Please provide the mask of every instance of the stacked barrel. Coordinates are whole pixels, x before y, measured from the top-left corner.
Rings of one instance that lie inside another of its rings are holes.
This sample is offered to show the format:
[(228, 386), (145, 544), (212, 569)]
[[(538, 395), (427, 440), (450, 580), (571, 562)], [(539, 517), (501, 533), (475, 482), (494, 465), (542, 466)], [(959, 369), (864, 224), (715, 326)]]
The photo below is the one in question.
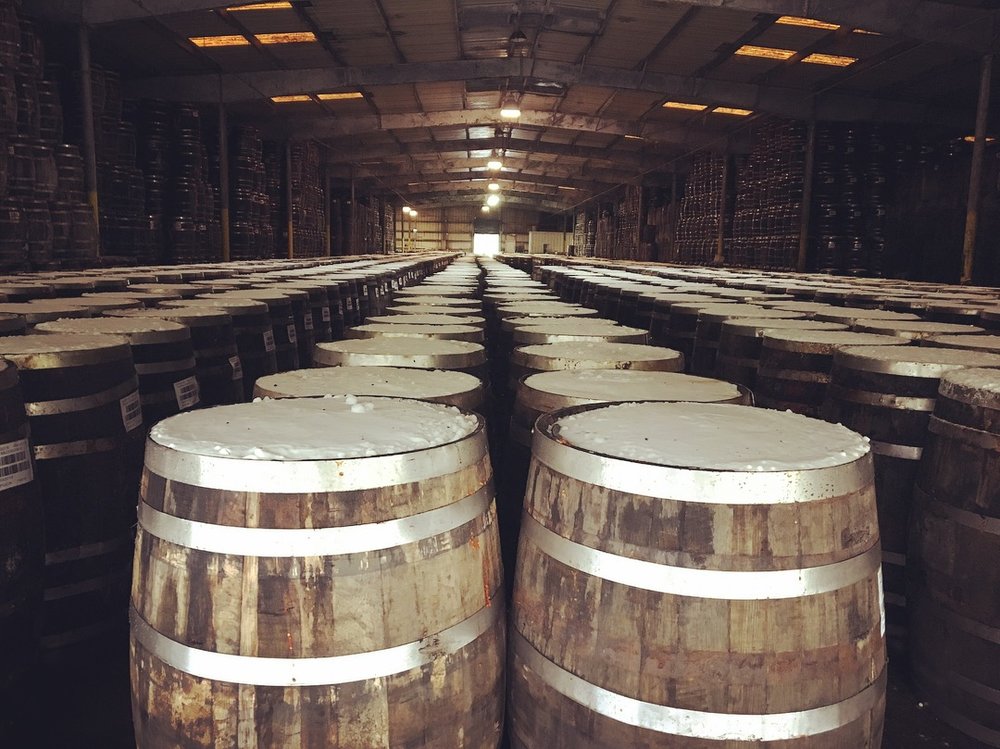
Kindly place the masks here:
[(272, 222), (273, 204), (277, 199), (279, 191), (269, 192), (263, 154), (263, 142), (259, 131), (253, 127), (243, 126), (232, 129), (230, 136), (230, 168), (231, 254), (233, 259), (273, 258), (275, 250), (275, 227)]
[(205, 142), (210, 130), (203, 122), (202, 114), (196, 106), (187, 104), (175, 105), (172, 114), (172, 170), (169, 177), (168, 228), (167, 256), (175, 262), (195, 262), (217, 259), (221, 254), (221, 229), (217, 188), (209, 179), (209, 165)]
[(293, 224), (295, 254), (299, 257), (317, 257), (325, 254), (325, 235), (326, 215), (325, 198), (326, 192), (321, 176), (320, 145), (314, 141), (301, 141), (291, 144), (291, 190), (292, 204), (289, 208)]

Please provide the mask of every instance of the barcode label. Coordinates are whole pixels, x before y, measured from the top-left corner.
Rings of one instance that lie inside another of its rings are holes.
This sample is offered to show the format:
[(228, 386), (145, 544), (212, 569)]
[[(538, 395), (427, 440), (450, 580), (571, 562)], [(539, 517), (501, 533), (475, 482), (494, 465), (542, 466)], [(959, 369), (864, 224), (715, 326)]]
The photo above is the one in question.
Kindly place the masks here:
[(131, 431), (141, 425), (143, 420), (140, 401), (140, 397), (138, 391), (134, 392), (120, 399), (120, 405), (123, 423), (127, 432)]
[(27, 439), (23, 439), (12, 442), (0, 444), (0, 490), (5, 490), (28, 483), (33, 479), (33, 471), (30, 453), (30, 447)]
[(322, 307), (322, 312), (321, 316), (323, 322), (330, 322), (332, 318), (331, 319), (331, 315), (330, 308), (327, 306)]
[(271, 352), (275, 351), (275, 344), (274, 335), (272, 330), (268, 330), (263, 333), (264, 346), (266, 352)]
[(314, 320), (313, 316), (311, 312), (307, 312), (304, 317), (304, 330), (309, 331), (314, 330)]
[(296, 329), (294, 324), (288, 324), (287, 329), (288, 339), (289, 343), (297, 343), (297, 338)]
[(184, 410), (198, 404), (200, 400), (200, 393), (199, 384), (195, 376), (191, 376), (175, 383), (173, 385), (178, 406), (180, 410)]
[(229, 358), (229, 363), (232, 369), (232, 380), (241, 380), (243, 377), (243, 372), (240, 357), (237, 355)]

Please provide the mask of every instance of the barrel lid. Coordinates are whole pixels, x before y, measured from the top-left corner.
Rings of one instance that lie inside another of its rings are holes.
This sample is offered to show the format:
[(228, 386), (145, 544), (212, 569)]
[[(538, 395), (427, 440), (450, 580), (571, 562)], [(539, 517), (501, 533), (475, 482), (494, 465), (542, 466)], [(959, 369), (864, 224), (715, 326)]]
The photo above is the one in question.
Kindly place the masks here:
[(745, 305), (747, 309), (743, 310), (729, 310), (703, 309), (699, 315), (699, 320), (710, 322), (720, 322), (740, 318), (768, 318), (776, 320), (781, 319), (801, 319), (805, 317), (805, 313), (787, 310), (764, 308), (754, 305)]
[(378, 337), (363, 339), (350, 339), (338, 341), (317, 343), (314, 352), (315, 363), (331, 365), (346, 364), (379, 365), (425, 368), (462, 369), (479, 366), (486, 362), (486, 350), (481, 344), (463, 341), (428, 338), (403, 338)]
[(226, 299), (235, 299), (261, 301), (271, 306), (290, 306), (292, 299), (289, 295), (267, 289), (242, 289), (224, 292), (220, 294), (209, 294), (199, 293), (197, 298), (206, 299), (217, 296)]
[(959, 334), (979, 334), (987, 332), (982, 328), (971, 325), (935, 322), (921, 320), (909, 321), (887, 321), (860, 319), (853, 324), (856, 331), (883, 334), (889, 334), (912, 339), (918, 339), (936, 335)]
[(529, 368), (548, 371), (568, 369), (633, 369), (671, 371), (680, 370), (683, 365), (683, 355), (675, 350), (651, 345), (600, 341), (561, 341), (553, 343), (529, 345), (515, 348), (510, 359), (515, 364)]
[(131, 350), (128, 340), (122, 336), (91, 334), (60, 334), (52, 333), (0, 337), (0, 355), (12, 361), (21, 369), (47, 369), (103, 363), (119, 359), (131, 359)]
[(759, 303), (768, 308), (788, 310), (810, 314), (829, 311), (840, 311), (844, 308), (839, 308), (832, 305), (817, 302), (786, 300), (772, 300)]
[(1000, 407), (1000, 369), (992, 368), (969, 368), (945, 373), (942, 377), (938, 393), (943, 397), (977, 406), (983, 406), (995, 409)]
[(73, 306), (89, 308), (99, 311), (119, 309), (137, 309), (143, 307), (143, 301), (139, 299), (120, 294), (105, 295), (103, 292), (91, 295), (85, 295), (73, 298)]
[(295, 280), (291, 281), (284, 281), (271, 285), (275, 290), (284, 293), (292, 292), (305, 293), (311, 301), (322, 303), (328, 299), (327, 292), (327, 286), (319, 283), (302, 280)]
[(557, 406), (563, 407), (591, 402), (642, 401), (735, 402), (743, 397), (737, 385), (719, 380), (674, 372), (609, 369), (578, 369), (542, 372), (525, 377), (517, 398), (533, 402), (533, 391), (541, 396), (554, 395), (565, 401)]
[(974, 334), (970, 335), (955, 335), (933, 336), (921, 341), (922, 345), (983, 351), (995, 353), (1000, 353), (1000, 335), (987, 335)]
[[(306, 302), (310, 301), (310, 293), (305, 289), (299, 288), (286, 284), (279, 285), (272, 282), (261, 288), (260, 290), (282, 295), (287, 297), (296, 302)], [(243, 289), (234, 291), (241, 291), (252, 292), (257, 289)], [(317, 292), (321, 290), (317, 287)], [(223, 292), (227, 294), (233, 292)]]
[(482, 382), (474, 376), (457, 371), (377, 366), (338, 366), (291, 371), (259, 378), (255, 384), (254, 395), (259, 397), (282, 398), (312, 397), (330, 395), (385, 396), (432, 401), (475, 410), (482, 404), (484, 393)]
[(839, 350), (835, 353), (834, 363), (841, 367), (862, 371), (913, 377), (939, 377), (944, 372), (954, 369), (972, 367), (1000, 367), (1000, 355), (971, 350), (916, 346), (850, 346)]
[(131, 309), (108, 310), (105, 314), (112, 317), (140, 318), (147, 319), (151, 318), (175, 321), (191, 327), (203, 327), (215, 325), (232, 325), (232, 317), (227, 313), (216, 308), (184, 307), (177, 308)]
[[(733, 405), (681, 403), (628, 403), (553, 415), (540, 421), (537, 430), (565, 445), (597, 455), (653, 465), (709, 471), (730, 471), (760, 473), (802, 471), (842, 466), (859, 460), (870, 452), (867, 439), (845, 427), (786, 412)], [(800, 501), (820, 500), (804, 491)]]
[(347, 332), (348, 337), (356, 338), (383, 337), (431, 337), (474, 342), (482, 342), (484, 338), (484, 330), (470, 325), (438, 325), (371, 323), (349, 328)]
[(852, 324), (866, 324), (870, 321), (874, 322), (883, 321), (888, 325), (898, 322), (921, 321), (920, 317), (914, 313), (877, 309), (843, 307), (814, 313), (815, 319)]
[(162, 301), (174, 299), (181, 299), (180, 295), (166, 292), (157, 293), (145, 291), (131, 290), (126, 291), (100, 292), (85, 293), (80, 298), (74, 298), (74, 304), (79, 299), (97, 298), (106, 299), (120, 298), (130, 300), (137, 300), (149, 306), (156, 304)]
[(47, 278), (45, 282), (57, 291), (70, 292), (80, 292), (96, 289), (96, 283), (93, 278), (82, 276), (59, 276), (55, 277)]
[[(738, 315), (749, 316), (765, 312), (765, 308), (757, 305), (721, 302), (717, 298), (713, 298), (710, 302), (687, 302), (670, 305), (671, 314), (696, 314), (700, 316), (711, 314), (717, 319), (724, 319), (728, 316)], [(788, 312), (791, 316), (797, 313)]]
[(205, 293), (204, 287), (196, 285), (179, 283), (159, 283), (145, 284), (142, 283), (138, 284), (131, 284), (126, 291), (133, 290), (147, 292), (153, 294), (162, 294), (181, 297), (193, 297), (199, 294)]
[(0, 298), (9, 299), (14, 301), (23, 300), (52, 297), (54, 293), (53, 287), (48, 284), (33, 282), (22, 282), (6, 281), (0, 284)]
[(543, 325), (534, 325), (516, 328), (514, 332), (514, 339), (517, 344), (549, 343), (561, 340), (601, 340), (636, 343), (645, 343), (647, 335), (645, 330), (620, 325), (604, 319), (568, 319), (549, 322)]
[(394, 294), (401, 296), (435, 296), (460, 297), (471, 296), (473, 292), (472, 287), (465, 287), (441, 285), (428, 285), (427, 283), (398, 290)]
[(258, 301), (251, 299), (240, 299), (221, 294), (216, 294), (198, 298), (175, 300), (167, 300), (161, 303), (161, 307), (170, 308), (210, 307), (223, 310), (233, 315), (256, 314), (265, 314), (269, 311), (267, 304), (262, 301)]
[(335, 396), (327, 398), (294, 398), (262, 401), (187, 412), (161, 421), (150, 432), (150, 441), (175, 452), (240, 461), (335, 461), (410, 453), (453, 443), (467, 437), (480, 428), (481, 419), (450, 406), (409, 399)]
[(388, 313), (411, 315), (444, 315), (457, 318), (471, 318), (477, 320), (483, 320), (480, 308), (439, 305), (407, 304), (400, 304), (387, 307)]
[(190, 330), (182, 324), (162, 319), (146, 319), (111, 317), (101, 317), (82, 320), (72, 319), (63, 319), (42, 323), (36, 326), (36, 330), (46, 333), (81, 334), (90, 333), (122, 336), (128, 339), (131, 344), (137, 345), (178, 342), (191, 339)]
[(90, 317), (95, 313), (93, 309), (73, 304), (69, 301), (60, 299), (37, 299), (29, 302), (17, 303), (0, 303), (0, 313), (15, 314), (23, 316), (28, 324), (34, 324), (63, 317)]
[(910, 340), (894, 336), (836, 330), (766, 330), (763, 336), (763, 347), (799, 353), (828, 355), (840, 348), (848, 346), (871, 345), (875, 346), (904, 345), (909, 344)]
[(563, 302), (549, 301), (527, 301), (510, 304), (505, 304), (498, 306), (497, 311), (501, 317), (528, 317), (532, 316), (545, 317), (592, 317), (598, 315), (596, 310), (578, 305)]
[(408, 324), (453, 326), (457, 325), (479, 327), (485, 326), (485, 318), (478, 316), (464, 316), (445, 314), (433, 314), (404, 313), (400, 314), (368, 317), (367, 322), (374, 324)]
[(842, 323), (797, 318), (787, 319), (779, 319), (755, 317), (749, 318), (738, 317), (725, 320), (722, 323), (723, 332), (728, 332), (738, 335), (761, 337), (767, 332), (773, 330), (847, 330), (848, 326)]
[(415, 305), (455, 308), (461, 309), (466, 307), (470, 310), (481, 310), (482, 306), (481, 302), (477, 299), (466, 299), (454, 297), (434, 297), (413, 296), (393, 299), (393, 305), (402, 305), (406, 306)]

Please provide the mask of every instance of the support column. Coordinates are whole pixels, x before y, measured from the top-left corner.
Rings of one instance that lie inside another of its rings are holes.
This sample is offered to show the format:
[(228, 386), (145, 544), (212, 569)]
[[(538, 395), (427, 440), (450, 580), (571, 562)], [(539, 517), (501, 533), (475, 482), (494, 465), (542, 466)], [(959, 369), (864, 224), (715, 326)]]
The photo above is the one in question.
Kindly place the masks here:
[(353, 165), (350, 172), (350, 199), (351, 203), (350, 210), (350, 223), (351, 227), (350, 234), (350, 244), (349, 255), (361, 254), (357, 251), (357, 224), (356, 220), (357, 216), (356, 207), (356, 189)]
[(224, 104), (220, 101), (218, 106), (220, 174), (220, 193), (222, 248), (222, 262), (229, 262), (231, 258), (231, 226), (230, 221), (229, 158), (227, 113)]
[(325, 227), (325, 257), (330, 257), (332, 254), (332, 209), (333, 204), (332, 197), (332, 180), (328, 173), (328, 169), (324, 168), (325, 175), (324, 182), (324, 189)]
[(723, 265), (725, 258), (725, 232), (726, 214), (728, 207), (728, 187), (730, 167), (730, 157), (727, 152), (723, 157), (723, 166), (721, 184), (721, 191), (719, 204), (720, 210), (717, 232), (717, 239), (715, 255), (712, 262), (717, 265)]
[(95, 132), (94, 127), (94, 119), (89, 29), (82, 24), (78, 29), (79, 49), (79, 59), (81, 78), (81, 90), (83, 129), (83, 156), (85, 171), (85, 184), (88, 198), (98, 239), (97, 246), (98, 258), (101, 254), (100, 223)]
[[(677, 260), (678, 256), (677, 245), (677, 206), (678, 178), (675, 164), (674, 170), (671, 175), (671, 195), (667, 218), (668, 230), (667, 235), (670, 242), (670, 247), (666, 259), (671, 260)], [(664, 258), (658, 258), (659, 261)]]
[(290, 259), (294, 258), (294, 225), (293, 202), (292, 173), (291, 142), (287, 141), (285, 149), (286, 184), (287, 220), (287, 257)]
[(813, 119), (807, 123), (807, 133), (803, 177), (803, 186), (799, 241), (796, 263), (796, 271), (801, 272), (806, 271), (811, 224), (811, 215), (814, 175), (816, 139), (816, 123)]
[(967, 215), (963, 247), (961, 283), (968, 284), (972, 282), (981, 198), (982, 177), (985, 155), (986, 135), (993, 61), (993, 54), (983, 55), (981, 66), (981, 75), (978, 105), (975, 128), (975, 137), (970, 174), (967, 208)]

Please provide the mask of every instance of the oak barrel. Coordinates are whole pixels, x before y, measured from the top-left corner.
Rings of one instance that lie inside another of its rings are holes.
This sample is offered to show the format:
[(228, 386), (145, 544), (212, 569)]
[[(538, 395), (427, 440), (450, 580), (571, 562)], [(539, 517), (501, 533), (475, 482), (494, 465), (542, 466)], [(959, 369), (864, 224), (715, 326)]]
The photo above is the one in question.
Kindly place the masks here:
[(141, 494), (132, 599), (131, 670), (134, 720), (138, 749), (203, 749), (253, 745), (262, 749), (327, 749), (331, 747), (497, 747), (503, 710), (504, 606), (490, 467), (482, 418), (442, 405), (402, 399), (337, 397), (265, 401), (190, 412), (161, 422), (149, 435)]
[(880, 746), (886, 681), (878, 534), (871, 459), (865, 440), (847, 429), (792, 414), (735, 405), (642, 403), (579, 407), (546, 415), (537, 422), (519, 551), (512, 616), (509, 726), (513, 749), (534, 749), (553, 745), (591, 749), (643, 747), (751, 749), (755, 747), (876, 749)]
[(910, 664), (920, 692), (928, 701), (932, 710), (950, 724), (989, 746), (1000, 747), (1000, 618), (1000, 402), (1000, 369), (967, 369), (943, 374), (916, 485), (907, 591), (910, 604)]
[(914, 346), (856, 346), (841, 349), (835, 352), (831, 383), (822, 411), (823, 419), (842, 424), (870, 438), (874, 461), (880, 529), (883, 549), (883, 567), (888, 630), (892, 643), (905, 648), (907, 642), (905, 579), (907, 560), (907, 539), (915, 477), (928, 435), (928, 426), (942, 374), (957, 369), (1000, 366), (1000, 355), (972, 351)]
[[(278, 371), (286, 371), (299, 368), (300, 364), (297, 342), (297, 329), (292, 300), (288, 295), (264, 289), (245, 289), (227, 292), (217, 295), (225, 299), (250, 300), (264, 303), (267, 306), (271, 322), (274, 351)], [(200, 295), (199, 298), (211, 298), (213, 295)]]
[(749, 304), (724, 304), (703, 309), (697, 316), (690, 368), (692, 373), (704, 376), (711, 376), (715, 373), (722, 329), (725, 322), (736, 319), (746, 318), (779, 320), (784, 319), (802, 319), (806, 317), (804, 313), (775, 309), (764, 308)]
[[(312, 350), (317, 340), (316, 333), (317, 318), (322, 324), (322, 318), (314, 317), (314, 306), (312, 296), (307, 290), (288, 285), (268, 284), (266, 290), (279, 293), (291, 299), (295, 340), (299, 361), (298, 366), (307, 367), (311, 365)], [(318, 303), (315, 307), (322, 307)]]
[(117, 336), (41, 334), (0, 338), (0, 353), (18, 366), (31, 430), (31, 440), (45, 520), (45, 562), (42, 649), (52, 651), (91, 641), (124, 626), (135, 501), (141, 462), (143, 423), (136, 376), (128, 340)]
[(349, 328), (345, 331), (346, 337), (358, 339), (383, 337), (396, 338), (433, 338), (443, 340), (463, 341), (481, 344), (485, 342), (484, 330), (475, 326), (462, 324), (445, 325), (435, 324), (416, 324), (404, 322), (404, 316), (393, 316), (398, 319), (398, 323), (367, 323)]

